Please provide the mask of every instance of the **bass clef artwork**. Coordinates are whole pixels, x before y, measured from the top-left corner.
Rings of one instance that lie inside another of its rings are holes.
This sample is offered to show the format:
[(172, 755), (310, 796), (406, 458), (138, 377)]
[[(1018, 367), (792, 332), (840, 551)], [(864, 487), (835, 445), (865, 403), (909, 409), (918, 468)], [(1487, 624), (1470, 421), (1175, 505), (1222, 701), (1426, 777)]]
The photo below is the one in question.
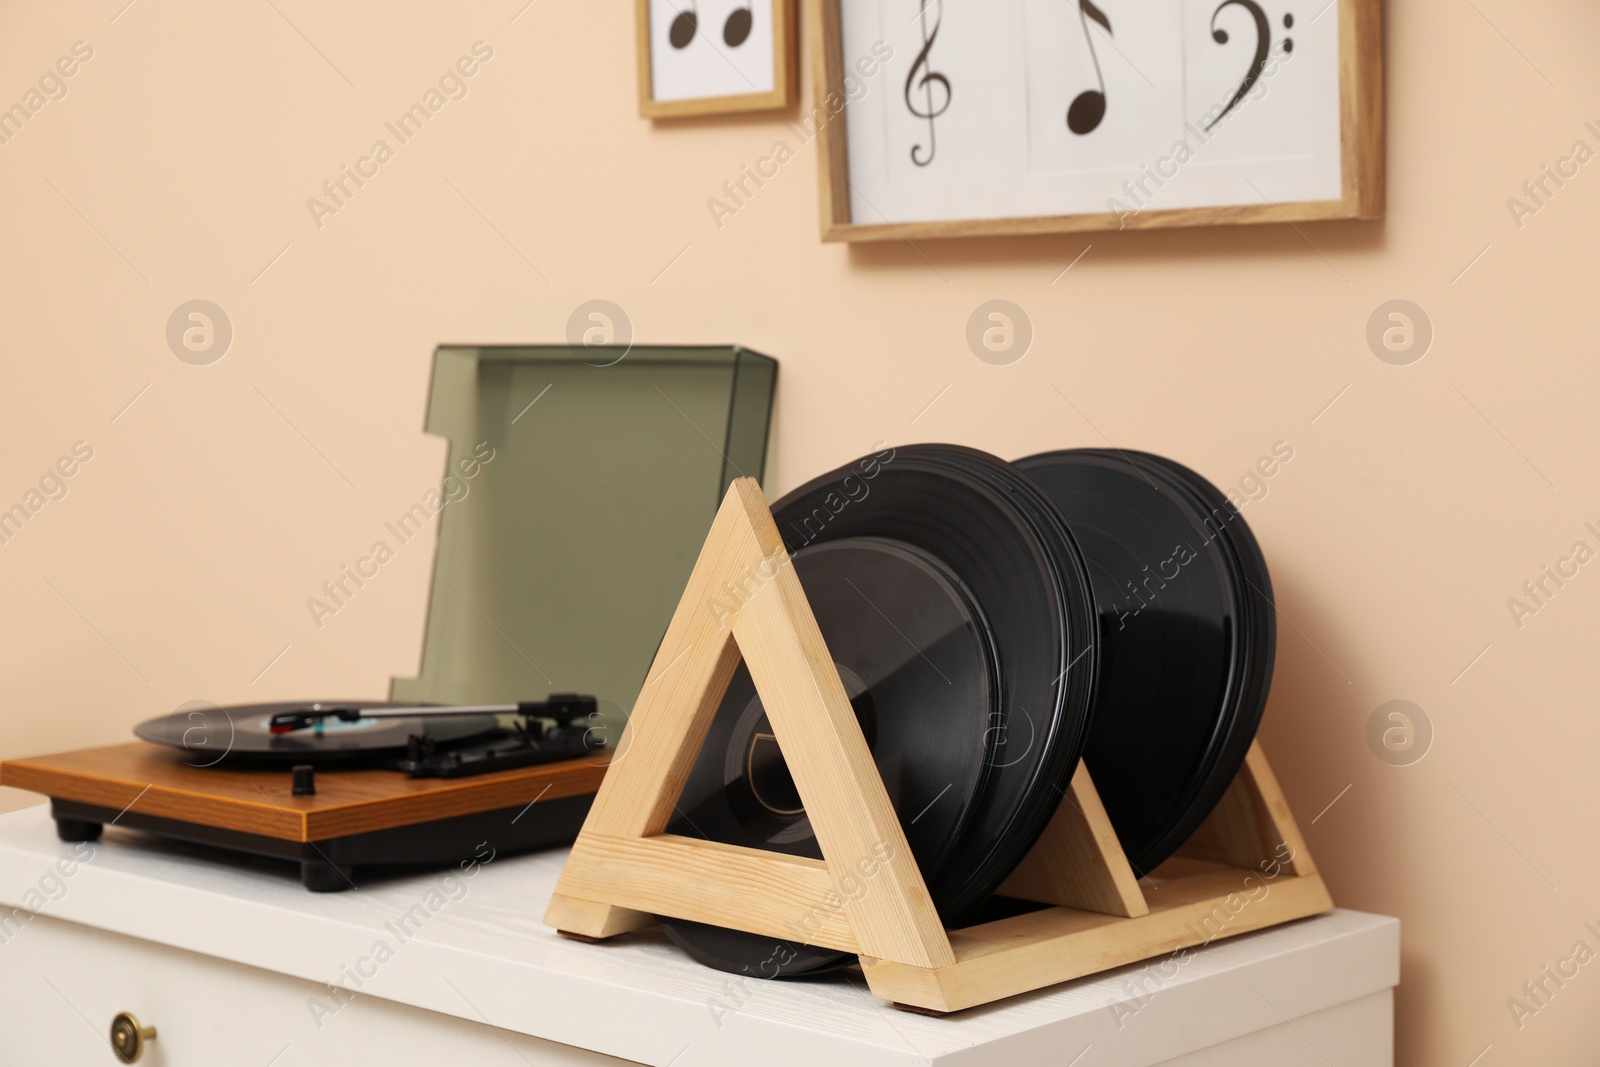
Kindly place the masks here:
[(1078, 0), (1080, 20), (1094, 66), (1098, 88), (1084, 91), (1075, 97), (1068, 109), (1066, 120), (1069, 131), (1083, 136), (1098, 128), (1107, 110), (1107, 98), (1105, 81), (1088, 23), (1091, 18), (1102, 27), (1109, 37), (1113, 32), (1109, 17), (1090, 0)]
[[(1226, 45), (1231, 37), (1226, 29), (1217, 27), (1216, 20), (1224, 9), (1236, 5), (1244, 8), (1252, 17), (1256, 32), (1256, 39), (1252, 61), (1244, 77), (1226, 106), (1203, 128), (1208, 131), (1236, 108), (1256, 85), (1265, 68), (1271, 45), (1271, 30), (1268, 17), (1256, 0), (1224, 0), (1213, 12), (1210, 25), (1212, 38), (1218, 45)], [(1293, 40), (1286, 36), (1283, 42), (1283, 52), (1293, 52)], [(1293, 14), (1286, 14), (1283, 21), (1286, 29), (1294, 27)]]
[[(926, 144), (914, 144), (909, 152), (915, 166), (927, 167), (936, 156), (936, 120), (946, 112), (952, 101), (951, 85), (947, 76), (933, 68), (931, 56), (942, 22), (944, 0), (918, 0), (920, 27), (923, 44), (911, 67), (904, 85), (904, 101), (911, 115), (927, 122)], [(930, 24), (930, 8), (934, 13)]]

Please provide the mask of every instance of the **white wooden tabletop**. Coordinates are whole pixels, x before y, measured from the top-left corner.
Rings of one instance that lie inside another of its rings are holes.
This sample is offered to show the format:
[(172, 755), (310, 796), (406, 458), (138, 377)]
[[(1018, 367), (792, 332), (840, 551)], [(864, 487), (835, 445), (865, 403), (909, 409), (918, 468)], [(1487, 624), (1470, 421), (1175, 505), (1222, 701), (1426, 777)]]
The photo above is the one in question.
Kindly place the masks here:
[(566, 851), (498, 857), (467, 875), (457, 869), (374, 879), (357, 872), (358, 890), (314, 895), (300, 887), (297, 867), (171, 843), (113, 827), (76, 863), (72, 846), (58, 842), (45, 806), (0, 815), (0, 934), (11, 909), (32, 906), (45, 915), (322, 983), (361, 971), (361, 993), (648, 1064), (688, 1067), (886, 1064), (1066, 1066), (1088, 1048), (1078, 1067), (1111, 1064), (1142, 1067), (1392, 987), (1399, 981), (1399, 925), (1396, 919), (1345, 910), (1203, 947), (1184, 963), (1156, 960), (939, 1019), (896, 1011), (870, 995), (858, 971), (813, 981), (773, 982), (746, 980), (695, 965), (653, 930), (597, 945), (562, 939), (540, 922)]

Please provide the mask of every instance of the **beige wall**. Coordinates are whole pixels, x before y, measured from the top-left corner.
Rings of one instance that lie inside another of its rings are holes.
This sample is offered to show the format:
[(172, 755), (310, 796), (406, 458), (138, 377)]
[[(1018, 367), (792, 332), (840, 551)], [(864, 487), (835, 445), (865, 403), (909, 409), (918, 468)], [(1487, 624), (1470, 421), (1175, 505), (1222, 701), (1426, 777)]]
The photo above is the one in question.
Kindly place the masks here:
[[(431, 350), (440, 341), (556, 341), (577, 304), (601, 296), (625, 306), (644, 341), (739, 341), (783, 361), (769, 489), (777, 493), (883, 439), (960, 441), (1005, 455), (1110, 441), (1168, 453), (1228, 485), (1281, 439), (1296, 453), (1247, 513), (1272, 562), (1282, 615), (1278, 673), (1264, 738), (1340, 904), (1400, 915), (1405, 923), (1398, 1034), (1402, 1064), (1496, 1064), (1589, 1062), (1600, 969), (1586, 968), (1518, 1030), (1505, 1002), (1581, 939), (1596, 918), (1597, 565), (1584, 569), (1519, 630), (1505, 601), (1600, 522), (1594, 346), (1600, 163), (1589, 165), (1519, 230), (1505, 202), (1600, 120), (1600, 10), (1587, 1), (1419, 0), (1388, 15), (1390, 219), (1375, 223), (849, 248), (819, 244), (810, 148), (718, 231), (704, 202), (784, 132), (768, 118), (653, 126), (636, 118), (631, 4), (547, 0), (479, 5), (254, 3), (98, 0), (89, 4), (6, 3), (0, 14), (0, 102), (16, 99), (80, 39), (94, 56), (0, 154), (4, 217), (0, 278), (6, 386), (0, 393), (0, 506), (9, 506), (80, 439), (95, 455), (0, 554), (0, 755), (124, 739), (132, 723), (196, 698), (221, 702), (309, 694), (377, 695), (417, 662), (430, 549), (406, 550), (319, 632), (304, 602), (437, 478), (443, 449), (420, 434)], [(495, 53), (454, 102), (319, 230), (304, 203), (478, 39)], [(1038, 331), (1031, 354), (1008, 368), (980, 363), (962, 339), (969, 311), (995, 296), (1022, 304)], [(1423, 305), (1438, 330), (1431, 353), (1409, 368), (1380, 363), (1362, 337), (1373, 308), (1400, 296)], [(196, 297), (224, 306), (237, 334), (224, 360), (202, 368), (174, 359), (163, 336), (172, 309)], [(1369, 715), (1396, 697), (1420, 704), (1437, 733), (1429, 756), (1409, 768), (1385, 765), (1364, 740)]]

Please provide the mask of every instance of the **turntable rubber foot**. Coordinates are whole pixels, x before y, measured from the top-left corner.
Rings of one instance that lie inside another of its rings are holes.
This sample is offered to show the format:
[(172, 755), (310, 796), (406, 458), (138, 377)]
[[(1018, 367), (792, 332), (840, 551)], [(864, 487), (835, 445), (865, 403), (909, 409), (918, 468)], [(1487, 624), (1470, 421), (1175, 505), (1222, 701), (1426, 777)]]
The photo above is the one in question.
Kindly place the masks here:
[(301, 880), (304, 887), (313, 892), (339, 892), (354, 887), (352, 876), (352, 868), (320, 860), (301, 860)]
[(103, 828), (103, 823), (72, 818), (59, 817), (55, 819), (58, 838), (64, 842), (93, 842), (100, 838)]

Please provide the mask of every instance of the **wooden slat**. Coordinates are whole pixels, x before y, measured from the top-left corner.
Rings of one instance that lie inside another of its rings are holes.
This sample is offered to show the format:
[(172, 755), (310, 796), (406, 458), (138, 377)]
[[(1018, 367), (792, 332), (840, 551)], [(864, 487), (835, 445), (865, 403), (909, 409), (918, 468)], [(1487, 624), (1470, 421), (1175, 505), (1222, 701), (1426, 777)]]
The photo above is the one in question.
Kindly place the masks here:
[(1198, 208), (1145, 210), (1136, 214), (1104, 213), (962, 220), (906, 221), (891, 223), (838, 223), (821, 234), (824, 241), (875, 242), (973, 237), (997, 237), (1227, 225), (1281, 224), (1357, 218), (1354, 208), (1342, 199), (1336, 200), (1247, 204)]
[[(619, 773), (608, 775), (601, 785), (581, 833), (617, 838), (641, 838), (662, 834), (675, 812), (675, 805), (740, 657), (726, 619), (708, 610), (713, 601), (723, 602), (723, 574), (735, 574), (755, 550), (740, 495), (731, 486), (712, 524), (685, 589), (632, 710), (614, 762)], [(563, 932), (599, 938), (623, 921), (603, 911), (563, 912), (551, 907), (545, 921)], [(588, 897), (572, 887), (593, 882), (581, 856), (566, 865), (556, 888), (556, 895), (610, 902), (605, 892)]]
[[(765, 936), (851, 952), (860, 951), (846, 919), (843, 903), (822, 861), (671, 835), (633, 839), (586, 832), (575, 845), (559, 893), (581, 899), (601, 898), (622, 909), (738, 928)], [(573, 926), (552, 924), (571, 932)]]
[(951, 933), (957, 960), (951, 967), (921, 970), (885, 961), (863, 959), (863, 969), (874, 995), (896, 1003), (939, 1012), (955, 1011), (1142, 960), (1326, 911), (1333, 905), (1319, 876), (1281, 877), (1269, 882), (1258, 872), (1227, 868), (1163, 883), (1146, 916), (1125, 918), (1057, 907)]
[(823, 240), (837, 240), (832, 235), (850, 224), (850, 206), (847, 161), (847, 111), (843, 108), (835, 115), (828, 108), (829, 87), (840, 86), (844, 78), (840, 0), (812, 0), (809, 6), (808, 39), (812, 55), (813, 74), (812, 109), (800, 118), (803, 128), (816, 128), (819, 171), (819, 212)]
[(1000, 888), (1000, 895), (1119, 916), (1142, 916), (1150, 910), (1085, 766), (1080, 764), (1068, 789), (1041, 838)]
[(1342, 0), (1340, 7), (1341, 154), (1343, 199), (1357, 217), (1368, 219), (1383, 217), (1385, 209), (1385, 135), (1381, 0)]
[[(654, 915), (555, 893), (548, 905), (544, 921), (561, 932), (584, 940), (600, 940), (652, 926), (656, 921)], [(572, 932), (581, 929), (595, 929), (595, 934), (577, 934)]]
[(872, 869), (867, 891), (845, 900), (846, 911), (862, 954), (925, 966), (939, 966), (952, 959), (946, 935), (853, 710), (769, 510), (756, 488), (746, 510), (763, 558), (782, 558), (775, 577), (748, 599), (733, 622), (735, 635), (824, 856), (832, 867), (843, 872)]
[[(841, 929), (864, 954), (931, 968), (953, 961), (948, 941), (759, 486), (741, 477), (728, 490), (629, 722), (622, 754), (603, 784), (556, 890), (559, 894), (644, 911), (642, 882), (619, 883), (610, 854), (625, 839), (660, 839), (740, 655), (750, 672), (826, 859), (841, 872), (872, 870), (867, 893), (844, 894), (842, 925), (814, 944), (842, 944)], [(748, 882), (760, 882), (759, 864), (740, 858), (741, 882), (712, 887), (701, 862), (707, 854), (679, 851), (681, 896), (716, 900), (716, 923), (768, 934), (801, 917), (812, 905), (780, 919)], [(776, 854), (758, 854), (778, 879), (796, 878), (794, 864)], [(557, 927), (590, 937), (614, 921), (604, 914), (590, 914), (581, 928)], [(672, 897), (680, 917), (689, 904)], [(655, 869), (650, 877), (667, 879), (670, 872)], [(664, 857), (657, 845), (651, 859)]]
[(1289, 873), (1305, 875), (1317, 873), (1295, 819), (1258, 742), (1253, 742), (1238, 776), (1200, 829), (1177, 852), (1181, 856), (1264, 871), (1281, 864)]
[(411, 779), (393, 770), (357, 769), (318, 774), (316, 796), (292, 797), (290, 771), (191, 765), (182, 752), (143, 742), (130, 743), (0, 763), (0, 784), (60, 798), (120, 810), (132, 804), (132, 811), (296, 842), (314, 841), (525, 804), (538, 798), (547, 801), (594, 792), (603, 778), (607, 761), (604, 756), (495, 772), (463, 779)]

